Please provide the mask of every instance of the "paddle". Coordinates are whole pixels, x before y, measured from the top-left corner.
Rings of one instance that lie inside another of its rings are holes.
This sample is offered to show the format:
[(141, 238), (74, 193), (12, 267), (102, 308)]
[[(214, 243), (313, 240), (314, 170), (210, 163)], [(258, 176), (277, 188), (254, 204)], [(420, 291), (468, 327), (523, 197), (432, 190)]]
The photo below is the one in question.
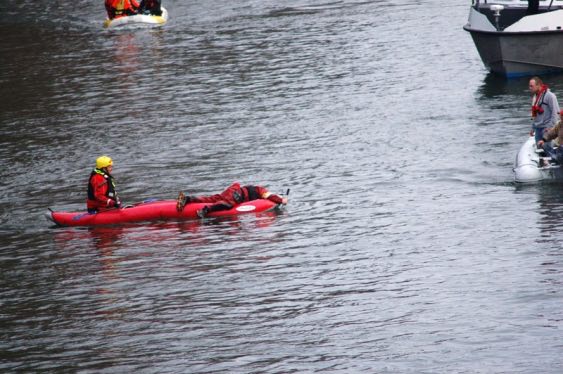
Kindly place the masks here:
[[(290, 189), (288, 188), (285, 193), (286, 194), (282, 193), (279, 195), (284, 196), (288, 197), (287, 196), (289, 195), (290, 191)], [(285, 204), (278, 204), (277, 207), (280, 208)]]

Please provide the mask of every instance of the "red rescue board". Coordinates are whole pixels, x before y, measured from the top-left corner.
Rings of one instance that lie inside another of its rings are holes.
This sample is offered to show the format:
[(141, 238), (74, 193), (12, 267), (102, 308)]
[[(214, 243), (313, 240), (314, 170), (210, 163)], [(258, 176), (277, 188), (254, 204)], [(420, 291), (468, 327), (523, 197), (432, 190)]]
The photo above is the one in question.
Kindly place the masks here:
[[(60, 226), (88, 226), (111, 225), (147, 221), (186, 220), (198, 219), (196, 212), (205, 206), (211, 204), (199, 203), (193, 203), (187, 204), (181, 212), (176, 211), (176, 200), (160, 200), (162, 201), (144, 202), (131, 206), (118, 209), (114, 209), (103, 212), (92, 214), (85, 212), (73, 212), (51, 211), (47, 213), (47, 218)], [(279, 205), (269, 200), (264, 199), (260, 199), (243, 203), (227, 210), (209, 213), (206, 217), (217, 217), (230, 216), (248, 213), (256, 213), (269, 211), (274, 209)]]

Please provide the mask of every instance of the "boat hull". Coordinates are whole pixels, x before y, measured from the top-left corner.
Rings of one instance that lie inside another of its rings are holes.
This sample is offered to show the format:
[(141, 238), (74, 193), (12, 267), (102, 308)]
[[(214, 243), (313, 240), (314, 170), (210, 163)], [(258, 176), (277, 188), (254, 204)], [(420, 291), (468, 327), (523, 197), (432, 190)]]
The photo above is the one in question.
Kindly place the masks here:
[(492, 72), (510, 77), (537, 75), (559, 72), (563, 72), (563, 32), (512, 33), (504, 32), (486, 32), (465, 28), (471, 35), (482, 61), (487, 69)]
[(463, 27), (465, 31), (469, 32), (485, 66), (491, 72), (509, 77), (527, 76), (558, 72), (563, 72), (563, 14), (563, 9), (549, 11), (549, 7), (542, 7), (539, 14), (528, 15), (525, 8), (509, 3), (504, 7), (500, 16), (496, 17), (491, 4), (482, 3), (477, 6), (471, 7), (467, 24)]
[(514, 178), (516, 183), (534, 183), (542, 181), (563, 181), (563, 171), (559, 165), (544, 167), (540, 167), (540, 158), (536, 150), (535, 140), (534, 137), (530, 137), (522, 146), (517, 154), (514, 165)]
[(158, 26), (162, 26), (167, 22), (168, 18), (168, 14), (167, 10), (163, 7), (161, 7), (162, 12), (161, 16), (148, 15), (144, 15), (138, 14), (139, 15), (128, 16), (117, 18), (111, 20), (107, 18), (104, 22), (104, 28), (113, 28), (128, 25), (139, 25)]
[[(141, 203), (130, 207), (109, 210), (104, 212), (93, 214), (85, 212), (73, 212), (51, 211), (47, 212), (47, 218), (59, 226), (94, 226), (124, 224), (128, 223), (173, 220), (189, 220), (198, 219), (197, 211), (210, 204), (200, 203), (193, 203), (187, 204), (181, 212), (176, 211), (176, 200), (163, 200), (159, 201)], [(255, 213), (269, 211), (279, 206), (270, 200), (260, 199), (243, 203), (231, 209), (217, 212), (209, 213), (207, 217), (219, 217), (230, 216), (248, 213)]]

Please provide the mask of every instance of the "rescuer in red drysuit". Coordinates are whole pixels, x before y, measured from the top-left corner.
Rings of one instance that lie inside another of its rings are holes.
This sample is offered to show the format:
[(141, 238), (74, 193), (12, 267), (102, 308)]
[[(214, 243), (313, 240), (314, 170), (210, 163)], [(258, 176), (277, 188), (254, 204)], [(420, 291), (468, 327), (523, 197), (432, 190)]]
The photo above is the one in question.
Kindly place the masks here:
[(135, 0), (105, 0), (105, 6), (108, 16), (110, 20), (121, 17), (134, 15), (138, 13), (139, 9), (139, 3)]
[(89, 213), (95, 213), (105, 211), (114, 208), (119, 208), (121, 204), (116, 191), (114, 179), (111, 174), (113, 167), (113, 163), (111, 158), (107, 156), (101, 156), (96, 159), (96, 166), (89, 177), (88, 188), (87, 209)]
[(244, 202), (260, 199), (267, 199), (277, 204), (287, 204), (287, 198), (271, 193), (265, 188), (261, 186), (248, 185), (241, 187), (239, 183), (234, 183), (221, 193), (209, 196), (190, 196), (180, 192), (177, 199), (177, 210), (182, 211), (185, 205), (189, 203), (208, 203), (212, 204), (197, 211), (197, 215), (201, 218), (205, 217), (208, 213), (230, 209)]

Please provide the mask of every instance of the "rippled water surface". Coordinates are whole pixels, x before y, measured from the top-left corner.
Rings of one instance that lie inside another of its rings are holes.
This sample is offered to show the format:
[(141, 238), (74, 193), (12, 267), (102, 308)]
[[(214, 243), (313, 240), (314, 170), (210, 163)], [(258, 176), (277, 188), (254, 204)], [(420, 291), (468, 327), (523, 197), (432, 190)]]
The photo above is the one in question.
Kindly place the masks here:
[[(70, 9), (63, 1), (4, 0), (0, 6), (0, 156), (4, 169), (0, 187), (0, 372), (162, 373), (282, 373), (325, 372), (358, 373), (563, 373), (562, 245), (563, 187), (557, 184), (518, 186), (513, 183), (512, 162), (519, 147), (526, 139), (529, 125), (527, 79), (505, 80), (487, 74), (468, 35), (462, 29), (470, 4), (465, 1), (412, 0), (394, 1), (164, 1), (171, 18), (162, 29), (103, 30), (103, 1), (76, 0)], [(130, 204), (148, 198), (174, 198), (179, 190), (195, 193), (215, 193), (234, 181), (267, 185), (274, 193), (291, 189), (289, 205), (281, 212), (199, 222), (172, 222), (90, 229), (55, 228), (43, 217), (47, 209), (83, 210), (87, 179), (97, 155), (111, 154), (121, 197)], [(544, 77), (558, 97), (563, 97), (563, 76)]]

